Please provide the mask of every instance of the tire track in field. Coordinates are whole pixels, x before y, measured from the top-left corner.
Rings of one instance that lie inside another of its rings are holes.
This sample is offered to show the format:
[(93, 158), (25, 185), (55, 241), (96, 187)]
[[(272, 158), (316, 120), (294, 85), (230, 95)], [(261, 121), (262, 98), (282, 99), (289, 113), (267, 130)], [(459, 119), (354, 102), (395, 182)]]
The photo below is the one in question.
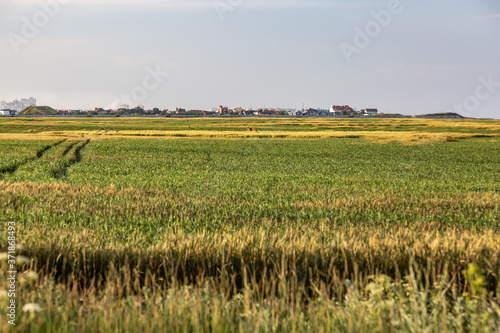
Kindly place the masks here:
[(87, 139), (84, 143), (77, 147), (75, 150), (74, 156), (76, 157), (76, 161), (77, 163), (81, 161), (82, 158), (81, 157), (80, 153), (83, 148), (84, 148), (90, 143), (91, 139)]
[(43, 157), (46, 152), (56, 147), (66, 141), (68, 139), (64, 139), (60, 141), (50, 145), (47, 145), (40, 149), (36, 152), (35, 156), (27, 158), (23, 161), (4, 167), (0, 169), (0, 176), (2, 176), (6, 174), (12, 174), (16, 172), (20, 167)]
[(63, 157), (67, 155), (76, 144), (78, 144), (78, 141), (74, 142), (68, 145), (61, 154), (60, 156)]
[(49, 145), (41, 149), (36, 153), (36, 157), (34, 158), (29, 159), (29, 162), (39, 159), (49, 150), (65, 142), (68, 139), (64, 139), (52, 145)]
[(68, 146), (63, 153), (62, 158), (63, 158), (74, 148), (72, 155), (54, 168), (51, 172), (53, 178), (57, 179), (61, 179), (67, 175), (67, 170), (72, 166), (78, 163), (82, 160), (81, 151), (88, 145), (91, 140), (89, 138), (88, 140), (78, 143), (73, 144)]

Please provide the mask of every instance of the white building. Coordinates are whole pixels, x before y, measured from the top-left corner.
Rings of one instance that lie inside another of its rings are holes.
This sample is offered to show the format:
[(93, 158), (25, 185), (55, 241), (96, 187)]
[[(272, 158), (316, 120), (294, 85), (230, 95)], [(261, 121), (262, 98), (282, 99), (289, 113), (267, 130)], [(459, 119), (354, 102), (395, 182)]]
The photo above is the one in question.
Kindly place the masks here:
[(15, 111), (7, 110), (2, 109), (1, 111), (0, 109), (0, 116), (10, 116), (15, 114), (16, 113)]
[(32, 97), (28, 98), (24, 98), (20, 100), (14, 100), (10, 102), (2, 101), (0, 103), (0, 109), (4, 110), (8, 109), (14, 111), (19, 112), (30, 106), (36, 106), (36, 99)]

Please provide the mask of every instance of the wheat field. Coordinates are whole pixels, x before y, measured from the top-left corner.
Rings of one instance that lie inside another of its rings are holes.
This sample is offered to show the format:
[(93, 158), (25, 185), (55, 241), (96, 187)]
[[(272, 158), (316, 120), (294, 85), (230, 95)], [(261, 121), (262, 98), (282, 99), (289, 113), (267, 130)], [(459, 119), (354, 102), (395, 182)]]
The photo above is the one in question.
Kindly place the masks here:
[[(0, 328), (6, 332), (375, 332), (500, 332), (500, 309), (500, 121), (485, 120), (357, 119), (218, 119), (118, 118), (0, 118)], [(8, 221), (16, 221), (18, 281), (16, 327), (7, 323), (7, 275)]]

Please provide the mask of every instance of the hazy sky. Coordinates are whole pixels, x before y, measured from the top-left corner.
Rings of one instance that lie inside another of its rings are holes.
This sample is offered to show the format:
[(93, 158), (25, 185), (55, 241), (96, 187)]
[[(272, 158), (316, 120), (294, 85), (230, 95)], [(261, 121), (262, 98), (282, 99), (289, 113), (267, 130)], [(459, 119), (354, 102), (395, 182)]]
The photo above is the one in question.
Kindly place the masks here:
[(41, 0), (45, 7), (32, 0), (0, 0), (0, 101), (35, 96), (39, 105), (49, 105), (56, 108), (79, 108), (110, 107), (125, 103), (163, 108), (207, 109), (222, 104), (232, 107), (285, 107), (289, 108), (316, 107), (328, 108), (332, 104), (348, 104), (357, 108), (376, 107), (383, 112), (413, 114), (459, 110), (463, 115), (500, 118), (500, 0), (369, 0), (136, 0)]

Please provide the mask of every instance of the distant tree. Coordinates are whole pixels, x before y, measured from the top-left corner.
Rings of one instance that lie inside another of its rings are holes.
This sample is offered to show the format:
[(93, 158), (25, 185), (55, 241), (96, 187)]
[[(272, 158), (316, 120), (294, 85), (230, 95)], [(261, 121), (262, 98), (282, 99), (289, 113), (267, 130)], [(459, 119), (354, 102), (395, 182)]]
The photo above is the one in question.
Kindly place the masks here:
[(131, 111), (131, 113), (137, 115), (141, 115), (145, 114), (145, 113), (144, 109), (138, 106), (134, 108)]

